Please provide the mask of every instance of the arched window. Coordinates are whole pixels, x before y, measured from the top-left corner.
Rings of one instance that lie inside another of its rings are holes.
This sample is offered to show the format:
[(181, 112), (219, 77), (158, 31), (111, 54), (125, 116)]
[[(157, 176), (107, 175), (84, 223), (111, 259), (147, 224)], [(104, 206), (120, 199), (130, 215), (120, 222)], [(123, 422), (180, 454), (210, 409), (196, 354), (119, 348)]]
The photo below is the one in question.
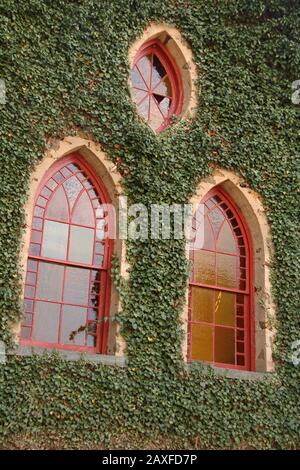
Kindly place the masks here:
[(191, 245), (190, 254), (190, 259), (192, 263), (192, 269), (189, 286), (189, 337), (188, 342), (189, 360), (195, 360), (207, 362), (222, 367), (253, 370), (253, 348), (251, 344), (253, 323), (252, 307), (253, 303), (253, 279), (251, 239), (244, 220), (238, 209), (223, 189), (218, 187), (208, 193), (197, 210), (194, 217), (199, 220), (200, 213), (204, 215), (204, 242), (201, 249)]
[(148, 42), (142, 46), (136, 55), (131, 73), (131, 94), (133, 99), (136, 104), (139, 115), (144, 118), (151, 128), (156, 132), (160, 132), (168, 126), (173, 115), (180, 113), (182, 102), (182, 88), (180, 75), (175, 62), (167, 49), (157, 38)]
[(103, 204), (109, 202), (106, 192), (87, 166), (82, 157), (73, 154), (57, 162), (47, 173), (39, 190), (35, 201), (27, 266), (24, 301), (24, 313), (21, 325), (21, 342), (25, 344), (93, 352), (106, 353), (108, 322), (105, 320), (109, 313), (109, 291), (110, 287), (109, 270), (112, 242), (105, 237), (107, 215)]

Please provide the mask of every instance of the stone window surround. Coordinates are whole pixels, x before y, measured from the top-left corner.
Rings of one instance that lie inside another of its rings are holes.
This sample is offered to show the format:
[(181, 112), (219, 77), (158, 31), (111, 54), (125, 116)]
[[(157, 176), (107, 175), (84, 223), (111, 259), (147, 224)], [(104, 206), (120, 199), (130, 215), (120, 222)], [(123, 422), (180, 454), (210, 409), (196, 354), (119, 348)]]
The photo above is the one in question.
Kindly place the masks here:
[[(172, 26), (162, 23), (151, 23), (144, 31), (142, 35), (132, 44), (129, 50), (129, 59), (130, 67), (132, 67), (135, 58), (140, 48), (149, 41), (155, 39), (159, 39), (166, 48), (174, 60), (181, 76), (183, 96), (182, 107), (179, 117), (182, 118), (192, 118), (196, 114), (197, 104), (197, 89), (196, 85), (197, 79), (197, 72), (191, 49), (187, 43), (183, 38), (179, 30)], [(130, 77), (129, 79), (129, 88), (130, 86)]]
[[(255, 289), (254, 298), (255, 332), (254, 344), (255, 352), (255, 372), (249, 372), (249, 374), (274, 371), (274, 364), (272, 356), (272, 348), (275, 332), (275, 305), (272, 298), (270, 276), (270, 268), (273, 249), (270, 230), (261, 198), (256, 192), (252, 191), (242, 179), (234, 173), (224, 169), (216, 169), (211, 176), (200, 181), (195, 194), (191, 198), (190, 202), (193, 206), (193, 213), (197, 209), (198, 205), (206, 194), (216, 186), (220, 185), (229, 195), (238, 207), (244, 217), (252, 238), (254, 262), (254, 284)], [(188, 290), (187, 288), (185, 303), (181, 316), (184, 332), (184, 340), (182, 348), (182, 352), (185, 362), (187, 362), (187, 356), (188, 344), (187, 340), (188, 328)], [(235, 375), (244, 372), (236, 370)], [(193, 367), (195, 363), (189, 363), (189, 367)], [(216, 370), (222, 369), (212, 366)], [(188, 257), (188, 246), (187, 248), (187, 259)]]
[[(226, 170), (220, 169), (215, 171), (213, 175), (201, 181), (198, 186), (196, 193), (190, 200), (195, 209), (205, 194), (215, 186), (220, 184), (231, 196), (239, 207), (248, 223), (253, 240), (255, 260), (256, 295), (255, 304), (256, 368), (256, 372), (234, 371), (211, 366), (216, 373), (233, 378), (260, 378), (264, 376), (263, 372), (271, 372), (275, 369), (272, 357), (272, 343), (275, 331), (273, 324), (275, 320), (275, 307), (271, 295), (270, 272), (270, 261), (272, 250), (270, 232), (262, 202), (258, 194), (248, 188), (239, 176)], [(86, 160), (105, 185), (113, 203), (117, 206), (117, 199), (122, 193), (121, 178), (112, 162), (108, 160), (101, 147), (90, 140), (76, 136), (69, 136), (60, 141), (52, 141), (44, 158), (36, 167), (32, 175), (29, 190), (28, 199), (25, 207), (26, 219), (26, 228), (22, 242), (21, 259), (21, 265), (23, 269), (23, 281), (25, 281), (26, 267), (30, 237), (30, 227), (35, 195), (40, 182), (46, 172), (54, 162), (73, 152), (79, 152)], [(58, 350), (61, 357), (70, 360), (77, 360), (81, 358), (98, 363), (110, 365), (126, 365), (127, 359), (125, 354), (126, 344), (120, 333), (120, 326), (116, 325), (115, 331), (112, 327), (110, 342), (115, 344), (115, 352), (111, 350), (107, 356)], [(128, 266), (126, 262), (124, 241), (116, 241), (115, 252), (121, 260), (121, 274), (122, 278), (128, 278)], [(182, 350), (185, 363), (187, 355), (187, 329), (188, 299), (186, 293), (186, 302), (181, 317), (185, 334)], [(28, 356), (33, 353), (42, 354), (55, 351), (51, 349), (19, 346), (17, 354)], [(111, 310), (112, 314), (121, 309), (119, 296), (112, 285)], [(207, 365), (197, 363), (187, 364), (187, 370), (199, 367), (210, 369)], [(15, 325), (14, 332), (18, 335), (20, 323)]]

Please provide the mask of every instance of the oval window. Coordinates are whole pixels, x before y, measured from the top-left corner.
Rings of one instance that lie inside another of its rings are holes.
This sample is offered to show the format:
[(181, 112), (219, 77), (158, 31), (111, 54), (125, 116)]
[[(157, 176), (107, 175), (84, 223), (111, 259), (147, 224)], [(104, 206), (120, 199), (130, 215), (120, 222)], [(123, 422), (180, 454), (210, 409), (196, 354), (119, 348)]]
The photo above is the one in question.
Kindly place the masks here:
[(136, 105), (139, 114), (156, 133), (160, 132), (168, 126), (171, 120), (172, 116), (179, 114), (181, 110), (182, 98), (182, 88), (180, 75), (174, 60), (164, 45), (158, 40), (152, 40), (143, 45), (138, 52), (135, 58), (131, 72), (131, 92), (132, 98)]

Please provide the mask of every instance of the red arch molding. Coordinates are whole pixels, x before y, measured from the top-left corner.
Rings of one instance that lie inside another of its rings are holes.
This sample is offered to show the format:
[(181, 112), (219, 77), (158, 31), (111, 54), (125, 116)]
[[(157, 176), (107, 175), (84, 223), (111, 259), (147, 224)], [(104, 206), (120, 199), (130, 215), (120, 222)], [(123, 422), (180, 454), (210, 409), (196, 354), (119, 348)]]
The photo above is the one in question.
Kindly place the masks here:
[[(247, 297), (247, 311), (248, 313), (247, 326), (244, 331), (247, 336), (247, 345), (245, 341), (245, 363), (243, 366), (235, 364), (230, 364), (211, 362), (210, 363), (218, 367), (233, 369), (238, 369), (255, 371), (255, 329), (254, 306), (254, 262), (253, 245), (251, 235), (245, 219), (241, 211), (236, 204), (222, 187), (218, 186), (209, 191), (202, 200), (201, 203), (205, 203), (210, 198), (217, 196), (226, 204), (233, 214), (232, 220), (234, 218), (238, 221), (238, 226), (241, 230), (245, 242), (246, 250), (246, 269), (247, 273), (246, 288), (244, 291), (238, 289), (230, 288), (226, 289), (216, 285), (210, 286), (204, 284), (189, 282), (189, 291), (193, 285), (205, 288), (210, 288), (217, 290), (222, 290), (234, 293), (239, 293)], [(192, 362), (191, 351), (192, 345), (191, 343), (192, 307), (190, 302), (191, 296), (189, 292), (188, 327), (188, 353), (187, 358), (188, 362)]]
[[(114, 240), (105, 238), (104, 245), (104, 256), (102, 266), (94, 265), (94, 260), (91, 265), (87, 265), (77, 262), (63, 261), (42, 256), (28, 255), (27, 260), (32, 260), (48, 262), (67, 266), (82, 267), (89, 269), (97, 269), (100, 273), (100, 297), (98, 309), (98, 321), (96, 333), (96, 343), (95, 347), (69, 344), (50, 343), (39, 341), (34, 341), (20, 337), (20, 343), (24, 345), (44, 347), (52, 349), (59, 349), (106, 354), (109, 324), (111, 281), (110, 271), (111, 267), (111, 259), (113, 251)], [(49, 180), (58, 172), (68, 165), (73, 164), (78, 165), (79, 169), (85, 174), (87, 179), (91, 182), (94, 189), (101, 204), (110, 204), (111, 201), (106, 189), (97, 176), (92, 170), (81, 155), (77, 153), (73, 153), (61, 158), (50, 167), (46, 172), (38, 187), (36, 194), (33, 208), (35, 208), (42, 191)], [(49, 197), (49, 200), (56, 191), (68, 178), (64, 178)], [(44, 222), (45, 214), (40, 218), (43, 220), (42, 233), (44, 230)], [(36, 297), (37, 275), (34, 290)], [(30, 234), (32, 235), (33, 226), (31, 226)], [(48, 202), (44, 208), (46, 213)], [(68, 244), (70, 236), (70, 229), (68, 235)], [(32, 214), (32, 221), (33, 223), (34, 214)], [(73, 223), (70, 219), (69, 225)], [(94, 229), (96, 231), (96, 221)], [(64, 305), (63, 300), (60, 304)], [(42, 240), (39, 245), (42, 246)], [(24, 327), (24, 321), (21, 326)], [(68, 305), (71, 305), (68, 301)]]
[(182, 109), (183, 95), (183, 88), (181, 76), (176, 63), (174, 59), (164, 44), (158, 39), (153, 39), (141, 46), (135, 57), (132, 68), (134, 68), (139, 60), (144, 56), (155, 53), (155, 54), (161, 62), (165, 69), (170, 80), (172, 91), (172, 103), (167, 117), (161, 126), (155, 131), (158, 133), (164, 130), (169, 125), (173, 115), (179, 115)]

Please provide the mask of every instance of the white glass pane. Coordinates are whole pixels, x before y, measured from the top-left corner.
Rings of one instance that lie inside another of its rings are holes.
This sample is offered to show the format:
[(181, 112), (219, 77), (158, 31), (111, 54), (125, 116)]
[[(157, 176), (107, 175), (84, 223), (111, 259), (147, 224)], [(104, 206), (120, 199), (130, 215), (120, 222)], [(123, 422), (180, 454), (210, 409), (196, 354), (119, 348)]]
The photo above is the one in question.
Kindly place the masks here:
[(92, 264), (93, 254), (94, 236), (95, 230), (83, 227), (71, 226), (70, 235), (69, 260), (85, 264)]
[(64, 271), (64, 267), (62, 266), (50, 263), (44, 263), (40, 262), (39, 265), (38, 274), (37, 291), (36, 298), (44, 300), (61, 301), (63, 281)]
[(85, 343), (86, 329), (87, 309), (81, 307), (77, 307), (66, 305), (64, 305), (63, 308), (61, 330), (61, 337), (60, 342), (64, 344), (69, 344), (84, 345)]
[(70, 267), (66, 267), (66, 273), (64, 291), (64, 302), (68, 303), (84, 305), (88, 304), (89, 287), (89, 283), (90, 271), (87, 269), (76, 268)]
[(45, 220), (44, 227), (44, 236), (42, 246), (42, 256), (49, 258), (56, 259), (65, 260), (67, 251), (68, 229), (68, 225), (63, 223)]
[(35, 305), (35, 310), (32, 336), (32, 340), (36, 341), (56, 343), (58, 340), (59, 320), (60, 314), (60, 306), (59, 304), (44, 302), (37, 301)]

